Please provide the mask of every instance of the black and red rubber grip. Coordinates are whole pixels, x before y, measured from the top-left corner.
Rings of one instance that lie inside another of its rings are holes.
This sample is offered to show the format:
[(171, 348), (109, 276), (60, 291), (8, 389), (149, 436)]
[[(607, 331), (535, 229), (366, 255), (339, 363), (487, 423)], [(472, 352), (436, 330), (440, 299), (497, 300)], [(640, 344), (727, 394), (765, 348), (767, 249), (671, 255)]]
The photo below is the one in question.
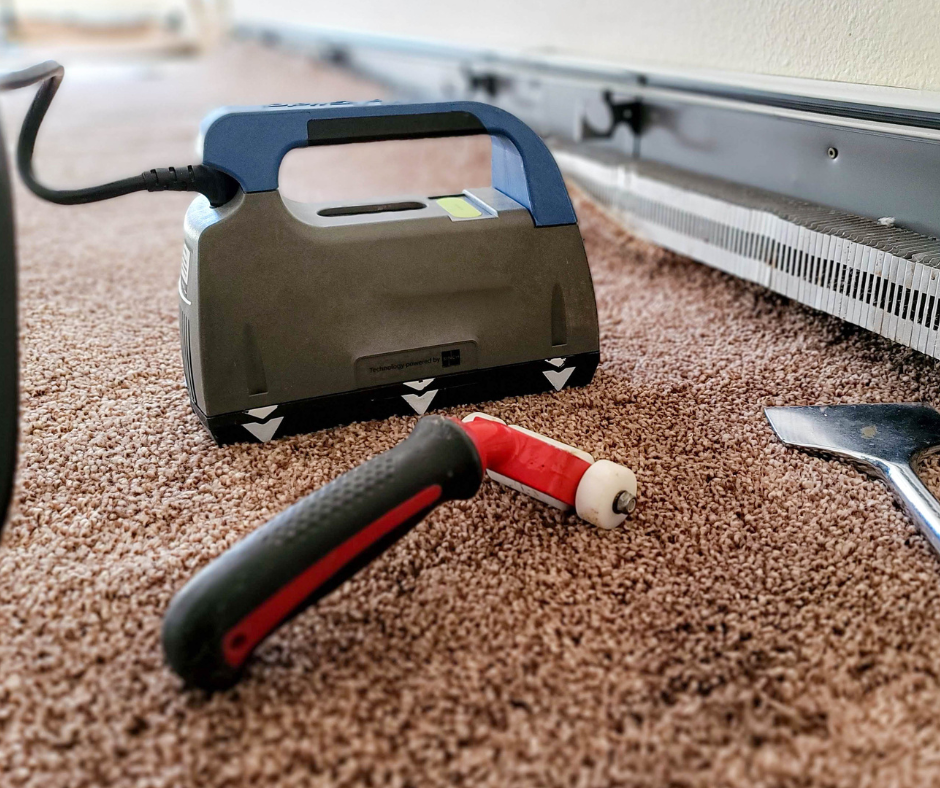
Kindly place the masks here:
[(257, 645), (280, 625), (327, 594), (392, 545), (442, 501), (473, 497), (482, 482), (484, 467), (473, 440), (459, 423), (437, 416), (422, 418), (406, 441), (341, 476), (281, 513), (200, 571), (173, 599), (163, 625), (163, 646), (169, 666), (189, 684), (207, 689), (225, 688), (236, 682), (246, 661)]

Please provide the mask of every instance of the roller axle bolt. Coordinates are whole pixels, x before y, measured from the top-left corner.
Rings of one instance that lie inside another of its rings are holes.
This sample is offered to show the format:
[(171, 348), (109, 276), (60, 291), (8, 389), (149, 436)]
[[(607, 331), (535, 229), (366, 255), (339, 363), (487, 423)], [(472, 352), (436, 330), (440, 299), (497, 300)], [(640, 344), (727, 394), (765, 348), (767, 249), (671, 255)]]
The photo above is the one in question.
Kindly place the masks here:
[(613, 511), (618, 514), (631, 515), (636, 507), (636, 496), (627, 491), (621, 491), (614, 500), (613, 505)]

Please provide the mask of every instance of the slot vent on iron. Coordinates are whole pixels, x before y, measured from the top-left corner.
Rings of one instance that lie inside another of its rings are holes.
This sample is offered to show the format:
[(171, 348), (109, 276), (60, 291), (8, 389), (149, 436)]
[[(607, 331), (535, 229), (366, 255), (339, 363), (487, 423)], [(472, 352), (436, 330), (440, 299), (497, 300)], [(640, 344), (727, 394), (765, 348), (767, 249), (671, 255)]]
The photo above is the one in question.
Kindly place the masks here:
[(567, 321), (565, 300), (561, 284), (556, 282), (552, 290), (551, 320), (552, 346), (557, 347), (567, 344)]
[(193, 379), (192, 359), (191, 344), (191, 334), (189, 318), (181, 306), (179, 318), (182, 358), (185, 382), (189, 396), (194, 402), (195, 398)]
[(334, 217), (355, 216), (359, 215), (418, 210), (426, 208), (426, 204), (418, 201), (405, 201), (333, 207), (318, 210), (317, 215), (323, 217)]
[(249, 395), (257, 395), (266, 393), (268, 389), (264, 365), (255, 331), (249, 323), (244, 325), (244, 355), (246, 388)]

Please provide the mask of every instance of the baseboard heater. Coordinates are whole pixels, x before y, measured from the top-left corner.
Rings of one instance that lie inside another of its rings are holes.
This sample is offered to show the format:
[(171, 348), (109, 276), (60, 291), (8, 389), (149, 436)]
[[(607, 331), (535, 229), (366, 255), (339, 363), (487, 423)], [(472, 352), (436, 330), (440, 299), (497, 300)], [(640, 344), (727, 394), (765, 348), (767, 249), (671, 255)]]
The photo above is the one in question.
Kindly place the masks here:
[(835, 316), (931, 356), (940, 359), (940, 291), (940, 241), (893, 225), (769, 193), (694, 175), (668, 166), (628, 161), (619, 164), (595, 153), (586, 155), (575, 150), (558, 149), (554, 152), (561, 168), (637, 234), (657, 244), (741, 278), (756, 283), (810, 307)]
[(668, 73), (547, 56), (530, 56), (331, 30), (242, 25), (237, 34), (325, 60), (386, 84), (402, 97), (435, 100), (459, 98), (490, 102), (518, 115), (547, 139), (562, 170), (635, 233), (655, 243), (940, 359), (940, 199), (940, 94), (769, 77)]

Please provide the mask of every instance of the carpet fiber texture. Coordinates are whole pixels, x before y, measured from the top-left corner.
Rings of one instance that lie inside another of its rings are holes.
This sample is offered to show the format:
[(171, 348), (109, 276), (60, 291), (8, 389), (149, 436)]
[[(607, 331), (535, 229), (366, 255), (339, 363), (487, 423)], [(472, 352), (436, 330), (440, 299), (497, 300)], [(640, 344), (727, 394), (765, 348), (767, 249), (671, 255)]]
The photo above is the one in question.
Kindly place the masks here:
[[(0, 549), (0, 784), (7, 786), (651, 786), (923, 786), (940, 784), (940, 565), (883, 487), (847, 467), (785, 449), (762, 417), (762, 405), (921, 400), (940, 405), (936, 362), (632, 237), (579, 196), (576, 205), (593, 273), (600, 315), (602, 362), (593, 384), (583, 389), (484, 404), (491, 414), (633, 468), (640, 484), (638, 509), (621, 529), (606, 533), (490, 482), (474, 500), (445, 505), (366, 570), (262, 645), (241, 685), (213, 696), (185, 690), (163, 664), (158, 633), (170, 598), (197, 569), (301, 496), (406, 437), (415, 418), (362, 423), (262, 444), (216, 447), (191, 412), (181, 376), (176, 287), (186, 195), (137, 195), (87, 207), (61, 208), (39, 202), (18, 187), (22, 313), (22, 444), (16, 504)], [(218, 104), (376, 97), (376, 87), (270, 50), (234, 46), (204, 61), (72, 70), (65, 82), (38, 145), (38, 172), (58, 184), (80, 184), (193, 160), (192, 141), (201, 115)], [(487, 184), (487, 142), (463, 140), (367, 151), (305, 151), (283, 179), (296, 196), (361, 196)], [(8, 138), (29, 97), (4, 97)]]

